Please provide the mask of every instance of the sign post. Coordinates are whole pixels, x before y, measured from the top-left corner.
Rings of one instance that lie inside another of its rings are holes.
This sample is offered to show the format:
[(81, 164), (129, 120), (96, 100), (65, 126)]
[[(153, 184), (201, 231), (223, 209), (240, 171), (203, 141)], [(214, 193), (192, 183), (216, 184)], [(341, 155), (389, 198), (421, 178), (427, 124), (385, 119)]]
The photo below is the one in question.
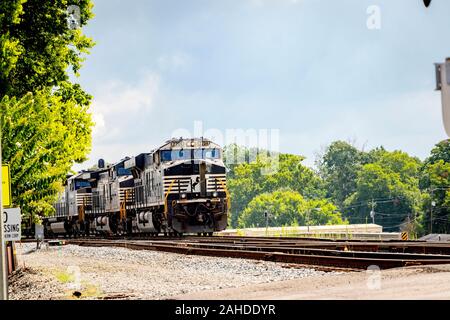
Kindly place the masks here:
[[(8, 289), (7, 266), (6, 243), (4, 237), (4, 218), (2, 213), (0, 220), (0, 300), (8, 300), (8, 292), (7, 287)], [(7, 193), (3, 191), (3, 189), (7, 188), (9, 192), (10, 188), (9, 185), (6, 185), (6, 181), (3, 180), (3, 174), (5, 170), (3, 166), (0, 172), (0, 195), (1, 193), (0, 202), (0, 212), (3, 213), (3, 209), (4, 201), (10, 205), (10, 199), (3, 199), (3, 194), (8, 194), (10, 197), (10, 192)], [(1, 143), (1, 133), (0, 135), (0, 165), (1, 163), (2, 154)], [(7, 170), (8, 174), (9, 179), (9, 166)]]

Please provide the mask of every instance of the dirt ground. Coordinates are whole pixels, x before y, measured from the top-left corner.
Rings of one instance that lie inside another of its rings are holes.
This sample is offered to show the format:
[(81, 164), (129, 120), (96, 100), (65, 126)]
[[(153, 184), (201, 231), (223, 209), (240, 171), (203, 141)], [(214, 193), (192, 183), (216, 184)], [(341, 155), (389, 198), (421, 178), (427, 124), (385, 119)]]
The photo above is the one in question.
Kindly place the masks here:
[(274, 299), (292, 300), (303, 299), (317, 300), (326, 299), (344, 299), (359, 300), (386, 299), (450, 299), (450, 265), (442, 265), (438, 266), (410, 267), (378, 271), (366, 271), (306, 278), (245, 286), (235, 288), (207, 291), (175, 296), (171, 298), (176, 299), (215, 299), (219, 300), (238, 299)]
[(280, 263), (252, 260), (186, 255), (164, 252), (105, 247), (84, 247), (69, 245), (58, 247), (44, 247), (40, 250), (35, 251), (35, 245), (29, 243), (16, 246), (20, 269), (10, 279), (10, 298), (15, 300), (79, 299), (166, 299), (171, 296), (221, 288), (239, 287), (243, 284), (255, 284), (317, 276), (323, 276), (331, 274), (305, 266), (298, 268), (289, 268)]
[(10, 284), (10, 299), (70, 299), (75, 291), (80, 291), (83, 299), (198, 299), (202, 300), (253, 299), (389, 299), (450, 299), (450, 265), (411, 267), (377, 271), (343, 272), (325, 272), (306, 267), (293, 268), (275, 263), (240, 259), (191, 256), (151, 251), (137, 251), (121, 248), (95, 248), (72, 246), (66, 246), (35, 251), (32, 244), (23, 244), (17, 248), (21, 271), (15, 274)]

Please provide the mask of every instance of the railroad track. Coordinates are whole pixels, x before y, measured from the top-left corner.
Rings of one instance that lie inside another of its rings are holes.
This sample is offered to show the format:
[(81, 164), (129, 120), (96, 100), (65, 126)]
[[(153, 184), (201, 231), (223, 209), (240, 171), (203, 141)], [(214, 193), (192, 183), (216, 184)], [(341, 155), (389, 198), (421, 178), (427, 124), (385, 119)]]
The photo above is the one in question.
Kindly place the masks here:
[(311, 265), (329, 268), (356, 269), (366, 269), (370, 266), (377, 266), (382, 269), (418, 265), (441, 264), (450, 264), (450, 244), (418, 242), (370, 241), (337, 241), (297, 238), (243, 237), (193, 237), (187, 236), (182, 238), (166, 238), (160, 237), (141, 239), (100, 239), (90, 238), (68, 239), (67, 243), (83, 246), (110, 247), (120, 247), (138, 250), (152, 250), (176, 253), (261, 260), (303, 265)]

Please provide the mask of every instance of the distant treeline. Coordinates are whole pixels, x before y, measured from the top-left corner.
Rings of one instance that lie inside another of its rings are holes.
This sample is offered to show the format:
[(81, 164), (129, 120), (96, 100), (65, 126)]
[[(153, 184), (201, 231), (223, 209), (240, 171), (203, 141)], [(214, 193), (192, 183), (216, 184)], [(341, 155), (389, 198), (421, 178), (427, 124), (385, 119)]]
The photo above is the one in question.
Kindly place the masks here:
[[(348, 223), (375, 223), (383, 226), (384, 232), (404, 230), (420, 235), (428, 233), (448, 233), (450, 229), (449, 211), (450, 199), (450, 150), (449, 139), (439, 143), (432, 149), (429, 157), (424, 162), (401, 151), (387, 151), (382, 146), (369, 151), (360, 150), (348, 142), (336, 141), (330, 144), (316, 160), (316, 170), (301, 164), (305, 157), (289, 154), (280, 154), (275, 165), (273, 156), (269, 157), (266, 150), (259, 150), (256, 157), (246, 157), (246, 162), (229, 165), (228, 183), (232, 199), (230, 223), (232, 227), (240, 227), (265, 226), (267, 211), (269, 226)], [(255, 150), (246, 149), (235, 145), (225, 147), (226, 158), (238, 153), (254, 154)]]

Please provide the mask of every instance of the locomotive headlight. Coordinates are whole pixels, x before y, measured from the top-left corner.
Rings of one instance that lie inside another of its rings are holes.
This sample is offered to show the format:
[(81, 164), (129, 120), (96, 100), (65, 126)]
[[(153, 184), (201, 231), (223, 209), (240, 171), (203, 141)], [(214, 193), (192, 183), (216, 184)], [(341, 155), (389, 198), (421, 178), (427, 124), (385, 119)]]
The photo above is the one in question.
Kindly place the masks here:
[(213, 197), (217, 197), (218, 195), (218, 193), (217, 192), (213, 192)]
[(187, 195), (185, 194), (187, 193), (182, 193), (181, 196), (182, 199), (185, 199)]

